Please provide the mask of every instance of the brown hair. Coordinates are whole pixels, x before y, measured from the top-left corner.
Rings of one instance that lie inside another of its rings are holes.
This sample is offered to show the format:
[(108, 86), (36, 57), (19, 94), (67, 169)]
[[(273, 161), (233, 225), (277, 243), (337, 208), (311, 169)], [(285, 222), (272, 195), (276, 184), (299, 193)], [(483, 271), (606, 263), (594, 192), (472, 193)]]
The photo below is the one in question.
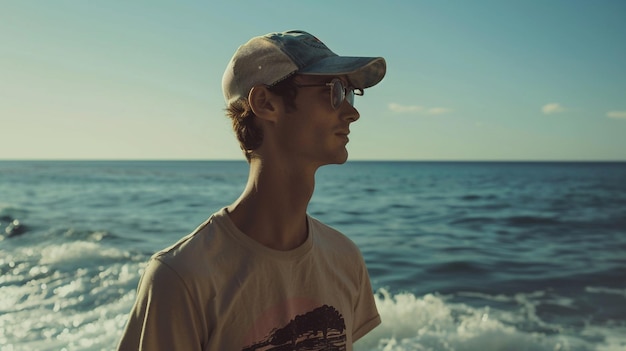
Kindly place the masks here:
[[(262, 144), (263, 138), (263, 131), (256, 122), (255, 115), (252, 110), (247, 99), (240, 99), (226, 106), (226, 116), (232, 120), (233, 129), (248, 162), (250, 162), (253, 156), (253, 152)], [(297, 88), (293, 80), (295, 76), (291, 76), (267, 88), (271, 91), (282, 97), (285, 104), (288, 109), (295, 109), (295, 98), (297, 94)]]

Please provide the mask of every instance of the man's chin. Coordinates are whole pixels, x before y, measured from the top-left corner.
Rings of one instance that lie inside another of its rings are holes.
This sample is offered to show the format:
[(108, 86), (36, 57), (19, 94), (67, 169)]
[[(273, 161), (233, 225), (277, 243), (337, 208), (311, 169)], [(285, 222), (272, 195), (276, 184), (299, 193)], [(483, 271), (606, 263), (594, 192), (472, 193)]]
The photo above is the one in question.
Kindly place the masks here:
[(334, 162), (331, 164), (342, 164), (346, 163), (348, 158), (348, 155), (347, 150), (345, 154), (345, 155), (339, 158)]
[(332, 165), (330, 164), (340, 165), (346, 163), (348, 159), (348, 153), (346, 149), (344, 149), (343, 152), (334, 154), (333, 156), (326, 159), (320, 166), (325, 165)]

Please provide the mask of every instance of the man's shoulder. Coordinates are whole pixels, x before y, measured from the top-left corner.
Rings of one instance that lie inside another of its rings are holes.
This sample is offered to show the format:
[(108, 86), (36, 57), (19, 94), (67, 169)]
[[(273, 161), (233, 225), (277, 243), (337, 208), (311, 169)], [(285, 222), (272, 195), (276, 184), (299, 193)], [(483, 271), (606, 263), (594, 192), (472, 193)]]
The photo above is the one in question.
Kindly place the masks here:
[(189, 234), (183, 237), (174, 244), (155, 253), (151, 258), (168, 266), (177, 272), (194, 271), (200, 268), (205, 269), (211, 265), (218, 255), (222, 254), (225, 248), (223, 230), (219, 224), (220, 211), (210, 217)]
[(316, 239), (318, 241), (318, 245), (323, 245), (327, 249), (333, 248), (346, 253), (359, 254), (360, 256), (360, 251), (356, 244), (345, 234), (332, 226), (322, 222), (314, 217), (309, 216), (310, 224), (312, 230), (315, 231)]

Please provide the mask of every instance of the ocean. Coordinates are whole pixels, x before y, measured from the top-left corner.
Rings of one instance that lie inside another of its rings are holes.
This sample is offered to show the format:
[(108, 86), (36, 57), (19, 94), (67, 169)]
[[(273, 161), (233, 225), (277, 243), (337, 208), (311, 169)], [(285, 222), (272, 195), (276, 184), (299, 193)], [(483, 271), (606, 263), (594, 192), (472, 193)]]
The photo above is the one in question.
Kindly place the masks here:
[[(510, 162), (352, 162), (320, 169), (308, 213), (348, 235), (360, 248), (366, 261), (383, 324), (355, 344), (355, 350), (538, 351), (626, 350), (626, 163)], [(142, 270), (151, 255), (187, 234), (214, 212), (237, 198), (247, 179), (246, 161), (0, 161), (0, 350), (114, 350), (135, 297), (135, 290)]]

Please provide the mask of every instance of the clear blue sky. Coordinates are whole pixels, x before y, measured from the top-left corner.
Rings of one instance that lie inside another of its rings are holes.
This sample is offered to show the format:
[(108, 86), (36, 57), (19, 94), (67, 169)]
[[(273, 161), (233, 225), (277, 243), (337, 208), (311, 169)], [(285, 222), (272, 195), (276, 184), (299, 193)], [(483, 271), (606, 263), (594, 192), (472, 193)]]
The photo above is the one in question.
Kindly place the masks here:
[(0, 159), (243, 159), (225, 114), (221, 85), (222, 72), (236, 48), (253, 36), (291, 29), (303, 29), (315, 35), (340, 55), (384, 56), (388, 64), (387, 78), (356, 101), (362, 117), (353, 127), (349, 147), (350, 159), (476, 160), (626, 160), (626, 1), (528, 0), (506, 1), (281, 1), (91, 1), (1, 1), (0, 7)]

